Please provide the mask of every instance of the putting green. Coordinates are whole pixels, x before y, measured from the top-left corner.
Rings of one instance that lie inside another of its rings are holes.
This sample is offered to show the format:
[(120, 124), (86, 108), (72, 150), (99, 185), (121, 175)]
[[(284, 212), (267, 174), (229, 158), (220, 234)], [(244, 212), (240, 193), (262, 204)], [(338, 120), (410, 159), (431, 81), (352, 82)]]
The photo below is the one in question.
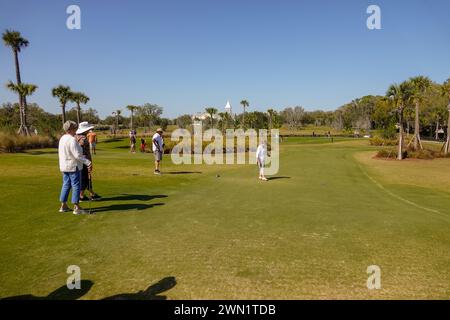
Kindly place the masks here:
[[(129, 154), (126, 140), (99, 144), (94, 166), (94, 188), (104, 199), (92, 204), (98, 214), (89, 216), (77, 216), (57, 213), (61, 177), (58, 171), (56, 151), (51, 149), (0, 155), (0, 257), (0, 298), (27, 294), (43, 298), (66, 283), (68, 265), (79, 265), (82, 279), (92, 281), (93, 285), (81, 299), (98, 299), (119, 294), (137, 292), (168, 277), (176, 277), (176, 285), (154, 293), (154, 298), (165, 296), (170, 299), (234, 299), (373, 298), (450, 298), (450, 195), (448, 191), (450, 159), (427, 161), (385, 161), (371, 159), (374, 149), (364, 140), (314, 143), (297, 138), (283, 142), (280, 151), (280, 173), (267, 183), (257, 180), (257, 165), (229, 165), (217, 166), (193, 165), (175, 166), (165, 157), (161, 176), (152, 175), (152, 154)], [(371, 264), (381, 267), (381, 290), (368, 290), (366, 270)]]

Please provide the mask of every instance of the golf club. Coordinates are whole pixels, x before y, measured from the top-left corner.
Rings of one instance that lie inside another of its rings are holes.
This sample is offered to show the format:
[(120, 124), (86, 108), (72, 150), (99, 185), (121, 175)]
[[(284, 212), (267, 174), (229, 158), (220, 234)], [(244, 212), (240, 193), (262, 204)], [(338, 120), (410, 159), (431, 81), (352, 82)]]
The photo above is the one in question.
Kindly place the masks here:
[(92, 192), (92, 175), (89, 171), (88, 176), (88, 187), (89, 193), (90, 193), (88, 198), (89, 204), (89, 214), (92, 214), (92, 206), (91, 206), (93, 190)]

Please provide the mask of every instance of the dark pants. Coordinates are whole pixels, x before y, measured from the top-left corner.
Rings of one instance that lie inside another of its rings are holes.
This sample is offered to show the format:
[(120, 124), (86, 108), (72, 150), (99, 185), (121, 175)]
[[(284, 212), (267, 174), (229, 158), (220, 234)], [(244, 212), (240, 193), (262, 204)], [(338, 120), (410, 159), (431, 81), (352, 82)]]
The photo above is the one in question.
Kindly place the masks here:
[(81, 171), (81, 191), (85, 191), (86, 189), (91, 190), (92, 190), (92, 181), (89, 186), (89, 178), (88, 167), (85, 165), (83, 165), (83, 167)]

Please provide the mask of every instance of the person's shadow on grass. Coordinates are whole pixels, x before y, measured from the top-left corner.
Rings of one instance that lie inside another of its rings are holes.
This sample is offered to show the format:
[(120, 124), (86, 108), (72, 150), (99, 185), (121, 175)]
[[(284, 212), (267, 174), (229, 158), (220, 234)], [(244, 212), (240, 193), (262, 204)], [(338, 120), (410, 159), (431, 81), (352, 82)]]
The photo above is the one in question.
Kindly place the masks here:
[(125, 293), (119, 294), (104, 298), (101, 300), (166, 300), (167, 297), (160, 294), (173, 288), (176, 284), (176, 277), (167, 277), (150, 286), (145, 290), (136, 292), (138, 293)]
[(80, 298), (86, 294), (90, 290), (93, 285), (93, 282), (89, 280), (80, 280), (80, 289), (68, 289), (66, 285), (59, 288), (49, 294), (45, 297), (38, 297), (30, 294), (17, 296), (8, 297), (0, 299), (1, 300), (76, 300)]
[(122, 194), (122, 195), (110, 197), (104, 197), (97, 200), (95, 201), (97, 202), (110, 201), (129, 201), (133, 200), (144, 201), (149, 201), (154, 199), (165, 198), (168, 196), (166, 195), (144, 195), (126, 194)]
[(270, 177), (266, 178), (270, 181), (270, 180), (285, 179), (291, 179), (291, 177), (285, 176), (275, 176), (274, 177)]
[(152, 208), (156, 206), (161, 206), (165, 204), (163, 203), (155, 203), (153, 204), (115, 204), (113, 205), (94, 208), (92, 208), (92, 213), (98, 213), (110, 211), (141, 211), (147, 209)]
[(166, 174), (173, 175), (177, 175), (194, 174), (200, 174), (203, 172), (197, 171), (168, 171), (170, 172), (166, 172)]

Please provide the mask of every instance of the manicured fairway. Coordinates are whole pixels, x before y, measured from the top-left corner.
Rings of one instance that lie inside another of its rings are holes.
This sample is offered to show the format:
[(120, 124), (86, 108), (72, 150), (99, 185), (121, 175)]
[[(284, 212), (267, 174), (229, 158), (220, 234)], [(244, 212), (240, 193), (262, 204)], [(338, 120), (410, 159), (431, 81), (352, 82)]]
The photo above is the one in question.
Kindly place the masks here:
[[(385, 161), (371, 159), (374, 152), (366, 140), (312, 143), (308, 140), (298, 139), (281, 144), (280, 173), (267, 183), (258, 181), (256, 165), (224, 166), (174, 166), (166, 155), (162, 176), (152, 175), (152, 155), (127, 153), (126, 141), (100, 143), (94, 166), (94, 188), (105, 198), (92, 204), (98, 214), (90, 216), (77, 216), (57, 213), (60, 182), (56, 150), (42, 150), (19, 154), (0, 154), (0, 298), (28, 294), (43, 298), (66, 283), (68, 265), (80, 265), (83, 279), (93, 281), (93, 286), (81, 299), (99, 299), (123, 293), (135, 293), (168, 277), (175, 277), (177, 284), (155, 291), (153, 298), (165, 296), (170, 299), (238, 299), (371, 298), (450, 298), (450, 159), (427, 161)], [(379, 265), (382, 273), (382, 289), (367, 290), (368, 265)]]

